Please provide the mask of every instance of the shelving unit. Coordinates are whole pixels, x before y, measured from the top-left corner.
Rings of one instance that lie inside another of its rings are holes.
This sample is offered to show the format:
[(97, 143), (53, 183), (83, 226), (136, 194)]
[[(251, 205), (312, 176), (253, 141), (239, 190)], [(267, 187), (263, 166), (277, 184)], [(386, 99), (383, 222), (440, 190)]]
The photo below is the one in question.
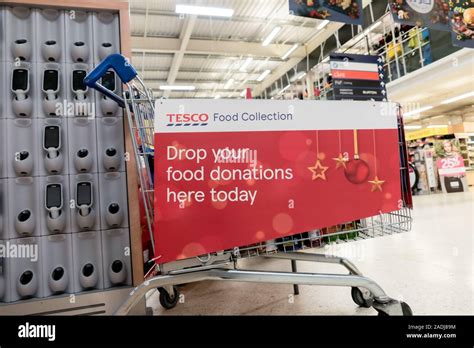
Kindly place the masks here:
[(470, 186), (474, 186), (474, 133), (461, 133), (458, 138), (460, 142), (462, 142), (462, 146), (461, 152), (465, 161), (466, 170), (468, 185)]
[(468, 143), (468, 139), (467, 135), (463, 134), (460, 135), (456, 134), (456, 138), (458, 139), (459, 143), (459, 151), (464, 161), (464, 165), (467, 169), (468, 168), (472, 165), (469, 159), (470, 154), (469, 153)]
[(473, 169), (474, 171), (474, 133), (469, 133), (468, 132), (466, 140), (467, 152), (469, 167)]
[(433, 145), (435, 140), (432, 136), (423, 141), (419, 140), (412, 140), (408, 142), (408, 154), (414, 158), (413, 163), (418, 172), (419, 178), (416, 194), (427, 194), (436, 193), (439, 179), (438, 177), (437, 170), (433, 166), (433, 161), (427, 160), (428, 151), (432, 152), (434, 149)]
[[(122, 200), (124, 204), (123, 209), (128, 211), (127, 223), (120, 226), (122, 235), (119, 239), (111, 237), (112, 229), (101, 229), (98, 234), (101, 248), (98, 252), (100, 260), (97, 265), (107, 264), (109, 258), (116, 258), (115, 251), (125, 249), (131, 263), (128, 267), (128, 280), (121, 284), (129, 284), (115, 287), (110, 283), (105, 270), (100, 276), (103, 280), (95, 290), (82, 291), (83, 289), (77, 286), (78, 280), (73, 281), (74, 271), (69, 277), (72, 285), (58, 296), (42, 290), (46, 287), (46, 278), (42, 278), (41, 269), (46, 266), (38, 266), (40, 289), (32, 298), (17, 301), (16, 297), (0, 304), (0, 314), (46, 314), (54, 312), (56, 314), (90, 314), (113, 313), (119, 305), (128, 297), (131, 287), (140, 284), (143, 280), (143, 258), (141, 240), (141, 229), (138, 192), (137, 170), (134, 156), (125, 156), (133, 151), (131, 135), (126, 118), (121, 115), (122, 111), (118, 109), (118, 113), (108, 119), (103, 115), (90, 119), (85, 117), (77, 124), (78, 118), (41, 116), (41, 103), (34, 104), (31, 122), (35, 123), (43, 117), (54, 125), (59, 124), (64, 133), (63, 137), (66, 168), (75, 168), (71, 156), (78, 151), (74, 146), (80, 146), (81, 139), (77, 138), (75, 143), (71, 137), (66, 137), (68, 128), (75, 130), (70, 134), (74, 134), (84, 122), (94, 127), (85, 127), (83, 137), (97, 133), (97, 145), (105, 145), (106, 131), (113, 119), (123, 121), (119, 124), (123, 137), (123, 154), (126, 159), (124, 166), (112, 173), (101, 172), (102, 162), (98, 160), (98, 167), (93, 167), (92, 173), (82, 174), (70, 172), (65, 172), (63, 176), (71, 178), (61, 183), (67, 187), (75, 187), (76, 177), (89, 178), (97, 190), (101, 190), (100, 199), (111, 200)], [(129, 13), (129, 1), (62, 0), (12, 0), (10, 1), (0, 1), (0, 7), (18, 8), (18, 12), (28, 13), (28, 9), (34, 9), (32, 19), (23, 19), (33, 34), (31, 39), (34, 54), (40, 53), (39, 44), (46, 39), (45, 35), (51, 35), (49, 29), (43, 26), (44, 31), (38, 31), (36, 21), (45, 13), (61, 12), (61, 18), (67, 18), (68, 11), (71, 16), (76, 16), (75, 11), (88, 14), (87, 17), (99, 27), (102, 23), (99, 17), (113, 18), (118, 29), (116, 37), (120, 52), (127, 57), (131, 56)], [(60, 54), (62, 58), (58, 63), (46, 63), (52, 66), (65, 67), (66, 76), (71, 66), (84, 66), (86, 70), (92, 68), (92, 63), (96, 64), (107, 54), (109, 46), (91, 47), (90, 60), (87, 66), (79, 60), (69, 62), (72, 52), (67, 52), (65, 44)], [(83, 255), (88, 248), (78, 249), (82, 242), (78, 240), (78, 235), (85, 235), (90, 232), (79, 233), (74, 229), (64, 230), (65, 240), (71, 240), (72, 249), (53, 249), (64, 254), (63, 258), (69, 258), (76, 265), (78, 255)], [(41, 78), (36, 68), (43, 57), (31, 63), (36, 70), (32, 80), (34, 84), (31, 89), (31, 93), (35, 93), (35, 100), (42, 96), (40, 83), (34, 80)], [(38, 165), (33, 179), (39, 196), (42, 192), (39, 187), (52, 177), (40, 172), (42, 166)], [(53, 31), (57, 37), (58, 42), (65, 40), (64, 36), (73, 34), (75, 30), (81, 31), (85, 29), (69, 28), (70, 30), (61, 29), (65, 20)], [(100, 40), (106, 34), (108, 23), (90, 33)], [(41, 240), (41, 247), (51, 238), (39, 231), (36, 238)], [(97, 217), (96, 226), (103, 226), (107, 223), (102, 215)], [(6, 130), (6, 120), (0, 120), (0, 132)], [(5, 52), (10, 52), (10, 43), (0, 41), (0, 45), (5, 44)], [(69, 90), (67, 82), (61, 81), (61, 86), (64, 91)], [(0, 172), (0, 178), (10, 178), (12, 174)], [(94, 100), (98, 111), (101, 101), (97, 95)], [(123, 196), (106, 197), (108, 193), (112, 194), (122, 192)], [(102, 209), (105, 201), (100, 201), (96, 195), (96, 204), (100, 204)], [(137, 307), (137, 311), (144, 311), (144, 303)], [(114, 183), (127, 190), (123, 190), (112, 187)], [(60, 98), (71, 99), (69, 95), (61, 95)], [(69, 207), (70, 201), (66, 199), (65, 207)], [(99, 149), (92, 149), (94, 153), (99, 154)], [(68, 220), (69, 228), (75, 225)], [(0, 60), (6, 61), (6, 57), (0, 56)], [(4, 71), (0, 67), (0, 78)], [(2, 263), (0, 268), (3, 272), (4, 264)], [(0, 111), (5, 111), (0, 104)], [(2, 140), (6, 137), (0, 133)], [(3, 155), (0, 150), (0, 161)], [(69, 256), (67, 250), (74, 256)], [(0, 147), (5, 148), (3, 142)], [(44, 229), (40, 225), (37, 229)], [(88, 139), (87, 143), (94, 142)], [(101, 128), (105, 133), (100, 133)], [(97, 180), (92, 179), (97, 175)], [(69, 41), (74, 40), (70, 36)]]

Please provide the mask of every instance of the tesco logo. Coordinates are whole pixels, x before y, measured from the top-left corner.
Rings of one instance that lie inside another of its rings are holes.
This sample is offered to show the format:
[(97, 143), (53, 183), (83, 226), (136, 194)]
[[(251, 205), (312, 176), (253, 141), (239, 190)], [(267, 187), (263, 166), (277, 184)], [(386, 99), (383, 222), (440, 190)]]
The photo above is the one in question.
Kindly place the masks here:
[(182, 113), (184, 114), (167, 113), (166, 115), (168, 122), (167, 126), (169, 127), (176, 126), (174, 127), (183, 126), (207, 126), (209, 119), (209, 115), (206, 113)]

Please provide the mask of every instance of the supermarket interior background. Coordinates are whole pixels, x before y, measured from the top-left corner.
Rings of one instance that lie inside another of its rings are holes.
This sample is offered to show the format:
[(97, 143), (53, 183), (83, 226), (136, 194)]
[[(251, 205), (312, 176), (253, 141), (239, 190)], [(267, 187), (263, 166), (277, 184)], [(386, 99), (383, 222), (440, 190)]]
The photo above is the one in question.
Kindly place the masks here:
[[(364, 29), (341, 23), (288, 15), (288, 1), (194, 1), (189, 4), (233, 9), (232, 17), (202, 16), (186, 16), (176, 12), (177, 1), (135, 1), (131, 2), (132, 26), (132, 61), (158, 98), (246, 98), (249, 87), (254, 98), (284, 100), (295, 99), (330, 100), (334, 96), (329, 55), (334, 52), (379, 55), (385, 58), (384, 68), (388, 100), (402, 104), (409, 158), (412, 190), (414, 197), (412, 232), (357, 242), (326, 245), (324, 253), (346, 256), (398, 298), (407, 301), (416, 314), (474, 314), (473, 284), (474, 176), (474, 53), (472, 49), (454, 46), (449, 32), (396, 23), (386, 1), (364, 1)], [(186, 304), (167, 311), (158, 304), (158, 292), (148, 293), (148, 301), (159, 314), (371, 314), (371, 309), (354, 308), (345, 288), (302, 286), (302, 295), (291, 304), (288, 300), (288, 287), (261, 284), (209, 282), (185, 285)], [(446, 189), (436, 163), (443, 150), (441, 145), (444, 140), (450, 140), (462, 158), (465, 174), (460, 187)], [(269, 259), (258, 265), (265, 267), (289, 268), (284, 261)], [(302, 264), (305, 271), (332, 272), (333, 265), (315, 266)], [(230, 291), (236, 301), (227, 301)], [(170, 85), (178, 85), (174, 90), (166, 89)]]
[[(474, 307), (474, 1), (298, 0), (70, 0), (0, 0), (0, 248), (0, 315), (35, 314), (274, 315), (473, 315)], [(254, 148), (260, 157), (248, 158), (249, 165), (202, 158), (202, 164), (192, 151), (200, 148), (208, 155), (228, 144), (236, 148)], [(202, 179), (202, 186), (194, 181), (201, 165), (203, 169), (247, 168), (249, 177)], [(178, 199), (177, 190), (203, 190), (229, 191), (224, 200), (200, 203), (199, 197)], [(25, 245), (40, 248), (36, 259), (6, 257), (5, 250)], [(296, 197), (297, 204), (291, 213), (287, 201)], [(189, 158), (177, 158), (178, 150), (189, 151)], [(194, 178), (177, 177), (192, 169)], [(230, 182), (236, 185), (232, 200)]]

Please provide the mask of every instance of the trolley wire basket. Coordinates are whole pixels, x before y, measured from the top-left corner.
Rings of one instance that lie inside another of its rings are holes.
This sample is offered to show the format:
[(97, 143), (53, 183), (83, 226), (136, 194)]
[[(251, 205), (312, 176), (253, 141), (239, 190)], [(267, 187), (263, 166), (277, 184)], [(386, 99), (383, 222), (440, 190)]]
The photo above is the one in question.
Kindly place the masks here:
[[(160, 291), (160, 302), (166, 308), (172, 308), (177, 304), (179, 291), (176, 285), (210, 279), (216, 280), (220, 279), (229, 280), (292, 284), (348, 286), (352, 288), (352, 298), (356, 304), (366, 307), (373, 307), (382, 315), (411, 315), (411, 309), (407, 304), (389, 298), (375, 282), (367, 278), (349, 261), (343, 258), (305, 252), (301, 250), (321, 247), (330, 243), (343, 243), (405, 232), (411, 230), (411, 216), (409, 207), (402, 205), (399, 210), (353, 221), (247, 246), (237, 246), (232, 249), (200, 256), (190, 259), (180, 260), (165, 264), (159, 264), (158, 257), (152, 258), (153, 266), (145, 276), (145, 281), (131, 292), (129, 299), (118, 309), (117, 314), (127, 314), (148, 290), (156, 288)], [(149, 90), (125, 57), (114, 53), (103, 61), (84, 79), (86, 84), (114, 100), (125, 109), (132, 140), (145, 216), (153, 250), (156, 250), (153, 237), (154, 225), (154, 121), (155, 109), (153, 92)], [(237, 269), (239, 259), (259, 256), (292, 260), (292, 272), (274, 272)], [(349, 271), (349, 275), (334, 274), (302, 273), (296, 271), (296, 260), (302, 261), (332, 263), (339, 263)], [(97, 82), (110, 69), (115, 70), (126, 87), (121, 97), (110, 91)]]
[(411, 209), (404, 207), (397, 211), (382, 214), (346, 223), (302, 233), (297, 234), (279, 239), (246, 246), (239, 247), (232, 250), (234, 257), (239, 258), (258, 256), (263, 256), (278, 252), (288, 252), (306, 249), (318, 248), (331, 243), (344, 243), (406, 232), (411, 231)]

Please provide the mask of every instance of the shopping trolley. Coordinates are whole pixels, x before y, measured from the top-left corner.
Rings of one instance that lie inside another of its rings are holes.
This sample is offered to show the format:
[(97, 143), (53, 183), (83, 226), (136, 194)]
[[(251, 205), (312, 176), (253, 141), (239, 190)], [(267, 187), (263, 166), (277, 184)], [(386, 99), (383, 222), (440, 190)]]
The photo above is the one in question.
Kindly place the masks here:
[[(221, 280), (283, 284), (293, 284), (295, 295), (299, 292), (298, 285), (350, 286), (353, 301), (358, 305), (364, 307), (372, 307), (381, 315), (413, 315), (410, 307), (404, 302), (390, 298), (376, 282), (364, 276), (353, 263), (345, 258), (323, 254), (310, 253), (304, 250), (321, 247), (330, 243), (342, 243), (409, 231), (411, 227), (411, 218), (410, 209), (403, 203), (399, 210), (347, 223), (285, 237), (280, 239), (246, 246), (237, 246), (232, 249), (168, 263), (160, 263), (158, 256), (151, 259), (153, 265), (144, 277), (144, 282), (133, 289), (128, 298), (115, 313), (119, 315), (126, 315), (144, 297), (149, 290), (158, 289), (162, 306), (168, 309), (173, 308), (179, 301), (178, 285), (207, 280)], [(85, 79), (85, 83), (118, 103), (126, 112), (133, 145), (145, 215), (152, 246), (154, 251), (154, 189), (153, 174), (154, 152), (154, 113), (155, 109), (153, 92), (149, 90), (125, 57), (115, 53), (102, 61)], [(243, 269), (239, 267), (242, 260), (251, 257), (261, 257), (287, 260), (291, 261), (292, 272)], [(304, 273), (297, 271), (297, 261), (340, 264), (350, 273), (342, 274)], [(115, 71), (126, 87), (121, 97), (98, 83), (102, 76), (111, 69)], [(407, 176), (401, 175), (402, 179)]]

